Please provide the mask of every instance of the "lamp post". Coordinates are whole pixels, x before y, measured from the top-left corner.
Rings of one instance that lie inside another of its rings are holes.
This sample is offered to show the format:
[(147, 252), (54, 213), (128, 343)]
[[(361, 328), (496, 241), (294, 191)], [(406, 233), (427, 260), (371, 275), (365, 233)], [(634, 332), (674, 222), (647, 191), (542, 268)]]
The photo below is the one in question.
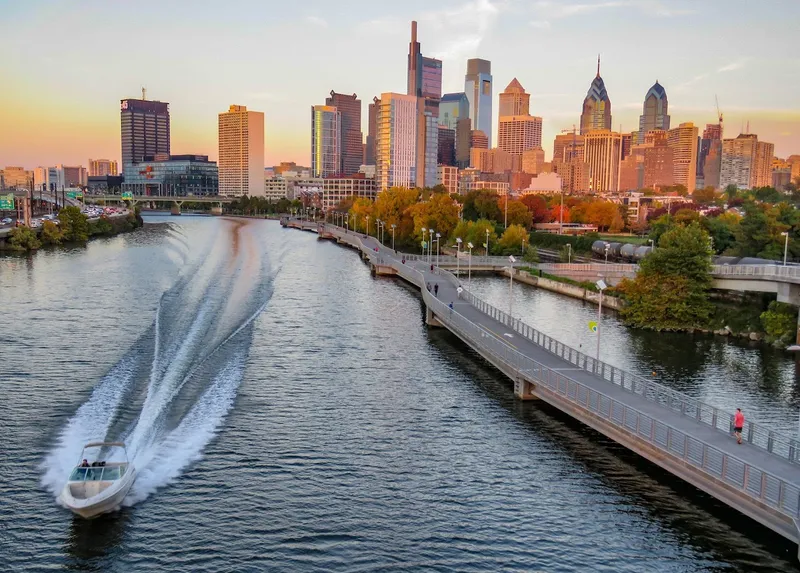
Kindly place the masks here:
[(484, 246), (485, 246), (486, 250), (486, 256), (488, 257), (489, 242), (489, 238), (490, 232), (488, 228), (486, 231), (486, 242)]
[(441, 235), (440, 233), (436, 233), (437, 254), (436, 259), (436, 265), (438, 268), (439, 264), (440, 242)]
[(607, 288), (607, 285), (602, 278), (596, 282), (596, 285), (599, 290), (598, 321), (597, 319), (597, 341), (596, 360), (599, 361), (600, 353), (600, 335), (601, 333), (600, 328), (602, 308), (603, 295), (603, 291)]
[(521, 256), (523, 256), (524, 258), (525, 252), (525, 242), (526, 240), (524, 236), (522, 239), (522, 247)]
[(472, 250), (474, 247), (472, 243), (468, 241), (467, 246), (469, 250), (468, 271), (468, 291), (471, 287), (471, 262)]
[(608, 264), (608, 255), (610, 246), (607, 242), (605, 245), (604, 251), (605, 255), (605, 264)]
[(457, 271), (456, 276), (459, 276), (460, 266), (460, 246), (462, 243), (462, 239), (460, 238), (456, 238), (457, 246)]
[(380, 223), (381, 223), (380, 219), (376, 218), (375, 220), (376, 224), (376, 237), (380, 243)]
[(391, 226), (392, 232), (392, 246), (393, 252), (395, 249), (395, 234), (396, 224), (392, 224)]
[(510, 286), (509, 295), (509, 318), (513, 320), (513, 312), (512, 314), (513, 306), (513, 279), (514, 269), (513, 264), (517, 261), (513, 255), (509, 255), (508, 259), (511, 264), (509, 266)]
[(571, 252), (572, 246), (571, 248), (571, 243), (567, 243), (568, 253), (568, 264), (571, 264)]
[(369, 237), (370, 233), (370, 216), (368, 215), (366, 215), (367, 227), (367, 233), (366, 233)]
[(788, 246), (789, 234), (787, 230), (786, 232), (782, 232), (781, 235), (785, 236), (784, 254), (783, 261), (783, 266), (787, 265)]
[(508, 199), (508, 189), (505, 194), (505, 199), (504, 220), (504, 228), (508, 227), (507, 223), (507, 219)]
[(425, 244), (426, 246), (425, 240), (425, 236), (427, 232), (427, 228), (423, 228), (421, 229), (422, 235), (422, 257), (424, 262), (425, 248)]
[(435, 232), (433, 229), (429, 229), (430, 243), (428, 253), (428, 264), (430, 265), (432, 262), (432, 247), (434, 240), (434, 236)]
[(357, 215), (355, 212), (353, 216), (354, 218), (354, 231), (357, 232), (358, 232), (357, 221)]
[(563, 189), (562, 187), (560, 198), (559, 229), (559, 235), (563, 234), (563, 220), (564, 196)]

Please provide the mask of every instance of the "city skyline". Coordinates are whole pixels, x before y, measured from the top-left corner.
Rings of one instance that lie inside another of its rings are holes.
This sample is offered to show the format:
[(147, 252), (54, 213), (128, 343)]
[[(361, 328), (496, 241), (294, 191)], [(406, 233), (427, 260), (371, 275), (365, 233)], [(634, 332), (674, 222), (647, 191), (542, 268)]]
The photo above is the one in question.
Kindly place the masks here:
[[(468, 1), (444, 2), (433, 9), (426, 3), (413, 0), (401, 6), (381, 7), (355, 2), (338, 12), (319, 2), (274, 10), (253, 2), (233, 1), (223, 12), (199, 6), (190, 13), (179, 8), (159, 5), (160, 18), (145, 29), (128, 26), (124, 9), (91, 1), (62, 12), (57, 2), (0, 3), (6, 17), (0, 25), (2, 50), (15, 56), (2, 59), (6, 77), (16, 78), (0, 97), (0, 163), (31, 168), (53, 164), (84, 164), (89, 156), (121, 161), (118, 101), (138, 98), (142, 85), (148, 88), (148, 98), (170, 103), (172, 151), (178, 154), (202, 154), (217, 159), (217, 113), (235, 103), (265, 113), (266, 166), (289, 160), (309, 166), (308, 110), (333, 90), (368, 101), (384, 92), (404, 93), (407, 80), (408, 22), (417, 19), (424, 56), (442, 60), (442, 93), (462, 92), (468, 58), (491, 60), (493, 81), (501, 88), (516, 77), (530, 95), (530, 115), (543, 117), (543, 148), (550, 159), (554, 135), (579, 123), (581, 104), (595, 72), (597, 52), (602, 54), (602, 75), (612, 103), (612, 130), (638, 131), (643, 99), (656, 80), (667, 90), (673, 126), (688, 121), (700, 127), (716, 121), (715, 94), (725, 118), (725, 138), (736, 137), (747, 123), (760, 140), (773, 142), (778, 157), (800, 152), (800, 113), (795, 102), (800, 82), (800, 57), (785, 52), (785, 41), (800, 14), (798, 3), (778, 2), (755, 7), (747, 4), (639, 1), (563, 2)], [(67, 24), (77, 31), (92, 29), (91, 41), (63, 44), (54, 30)], [(499, 87), (493, 92), (492, 142), (497, 140)], [(98, 44), (139, 45), (135, 51), (99, 50)], [(172, 20), (184, 23), (167, 36)], [(367, 105), (363, 105), (361, 124), (367, 126)], [(209, 35), (201, 44), (191, 41), (204, 32)], [(662, 33), (664, 47), (652, 43)], [(290, 41), (299, 34), (307, 41)]]

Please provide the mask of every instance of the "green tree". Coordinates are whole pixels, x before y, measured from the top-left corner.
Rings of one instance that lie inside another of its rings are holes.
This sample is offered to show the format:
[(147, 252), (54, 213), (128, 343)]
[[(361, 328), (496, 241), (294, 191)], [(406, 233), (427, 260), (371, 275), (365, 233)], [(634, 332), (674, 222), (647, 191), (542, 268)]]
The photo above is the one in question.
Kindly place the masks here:
[(649, 222), (650, 228), (648, 235), (648, 238), (654, 241), (654, 244), (658, 244), (661, 236), (673, 227), (674, 223), (671, 216), (667, 213)]
[(34, 251), (41, 247), (41, 243), (37, 237), (36, 232), (32, 229), (26, 226), (21, 226), (12, 229), (9, 234), (9, 238), (8, 242), (12, 250), (21, 251)]
[(522, 201), (509, 199), (506, 206), (505, 197), (498, 199), (498, 207), (504, 210), (503, 219), (509, 226), (514, 225), (520, 225), (526, 228), (530, 228), (532, 223), (532, 215), (526, 206)]
[(64, 242), (84, 243), (89, 239), (89, 228), (87, 216), (82, 213), (78, 207), (68, 206), (61, 209), (58, 216), (60, 227), (63, 233), (63, 237)]
[(494, 224), (486, 219), (482, 219), (477, 221), (461, 221), (455, 228), (451, 236), (451, 244), (455, 243), (456, 238), (461, 238), (464, 245), (471, 242), (474, 247), (474, 253), (484, 254), (480, 252), (486, 242), (488, 230), (489, 246), (491, 252), (497, 248), (497, 237)]
[(708, 186), (702, 189), (696, 189), (692, 194), (692, 198), (696, 203), (701, 204), (706, 204), (713, 203), (716, 198), (714, 187)]
[(540, 260), (537, 248), (528, 245), (525, 250), (525, 254), (523, 256), (523, 261), (530, 263), (539, 263)]
[(751, 202), (744, 205), (745, 214), (736, 230), (736, 240), (735, 253), (740, 256), (759, 257), (775, 259), (780, 259), (783, 254), (783, 242), (780, 233), (788, 227), (779, 223), (772, 212), (765, 209), (763, 205), (758, 205)]
[(505, 255), (523, 255), (523, 244), (529, 244), (528, 232), (522, 225), (515, 224), (509, 226), (503, 233), (498, 242), (500, 254)]
[(469, 192), (464, 198), (463, 211), (463, 218), (469, 220), (476, 221), (479, 219), (487, 219), (497, 221), (502, 221), (502, 213), (497, 205), (498, 196), (495, 192), (483, 189)]
[(764, 187), (753, 189), (753, 194), (756, 200), (768, 203), (778, 203), (784, 200), (785, 196), (774, 188), (770, 186)]
[(720, 215), (716, 217), (706, 217), (702, 218), (701, 223), (712, 238), (714, 251), (718, 254), (722, 254), (735, 246), (737, 229), (738, 229), (740, 217), (733, 212)]
[(629, 325), (658, 330), (673, 330), (706, 325), (712, 313), (712, 306), (707, 296), (711, 286), (711, 241), (709, 235), (696, 221), (686, 226), (676, 226), (664, 233), (658, 244), (658, 248), (642, 260), (636, 279), (632, 281), (624, 281), (621, 288), (629, 304), (622, 310), (622, 317)]
[(728, 200), (734, 199), (738, 194), (739, 190), (737, 185), (733, 184), (729, 184), (725, 187), (724, 192)]
[(771, 301), (767, 310), (760, 315), (760, 319), (768, 338), (773, 341), (780, 340), (787, 342), (791, 341), (795, 336), (797, 332), (797, 309), (789, 304), (776, 301)]
[(59, 245), (63, 240), (64, 236), (62, 231), (57, 224), (52, 221), (44, 221), (42, 228), (41, 239), (42, 243), (46, 245)]
[(89, 232), (90, 236), (100, 235), (103, 236), (111, 235), (114, 233), (114, 229), (108, 217), (103, 215), (95, 221), (90, 222), (89, 227)]

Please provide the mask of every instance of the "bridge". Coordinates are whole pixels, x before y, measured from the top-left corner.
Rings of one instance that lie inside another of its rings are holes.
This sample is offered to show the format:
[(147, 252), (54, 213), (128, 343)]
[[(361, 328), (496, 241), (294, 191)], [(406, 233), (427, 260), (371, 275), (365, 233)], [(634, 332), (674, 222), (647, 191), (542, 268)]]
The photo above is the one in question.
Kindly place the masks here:
[[(329, 239), (358, 250), (374, 274), (398, 276), (419, 289), (426, 308), (426, 322), (430, 327), (445, 327), (512, 381), (515, 395), (520, 400), (540, 399), (617, 442), (794, 543), (800, 543), (800, 440), (781, 435), (750, 420), (746, 421), (743, 433), (743, 445), (737, 445), (731, 434), (733, 423), (732, 414), (659, 384), (653, 380), (624, 371), (561, 343), (466, 291), (457, 276), (440, 267), (431, 271), (428, 263), (388, 248), (375, 239), (324, 223), (294, 221), (283, 218), (280, 224), (317, 233), (320, 239)], [(429, 283), (439, 285), (438, 297), (426, 289)]]
[(104, 204), (110, 202), (127, 202), (134, 206), (138, 204), (150, 205), (153, 209), (157, 203), (171, 203), (171, 213), (174, 215), (179, 215), (181, 211), (180, 209), (183, 203), (210, 203), (214, 205), (211, 210), (211, 215), (222, 215), (222, 204), (230, 203), (237, 200), (238, 198), (218, 196), (164, 196), (142, 195), (132, 195), (129, 197), (123, 197), (117, 194), (108, 194), (104, 195), (92, 194), (85, 194), (84, 201), (88, 203), (97, 203)]

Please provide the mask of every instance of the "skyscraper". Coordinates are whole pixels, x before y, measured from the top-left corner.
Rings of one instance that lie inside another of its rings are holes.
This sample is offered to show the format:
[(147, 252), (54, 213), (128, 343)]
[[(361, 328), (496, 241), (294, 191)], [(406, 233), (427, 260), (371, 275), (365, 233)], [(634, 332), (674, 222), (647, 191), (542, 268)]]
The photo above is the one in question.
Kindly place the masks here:
[(417, 133), (419, 121), (418, 107), (419, 97), (394, 93), (383, 93), (377, 105), (376, 177), (379, 191), (396, 186), (415, 187), (417, 179)]
[(421, 46), (417, 39), (417, 21), (411, 21), (411, 40), (409, 46), (407, 80), (407, 94), (418, 97), (422, 97), (422, 61)]
[(375, 165), (376, 163), (377, 126), (377, 118), (380, 101), (379, 97), (373, 97), (373, 103), (368, 104), (368, 132), (366, 144), (366, 157), (365, 161), (367, 165)]
[(330, 97), (326, 98), (326, 106), (335, 106), (341, 115), (341, 141), (340, 145), (341, 157), (341, 164), (337, 171), (343, 175), (351, 175), (358, 173), (363, 159), (363, 135), (361, 129), (361, 103), (356, 94), (348, 95), (330, 91)]
[(228, 112), (220, 113), (218, 117), (219, 143), (219, 156), (218, 163), (220, 196), (265, 196), (264, 171), (264, 116), (263, 112), (248, 111), (246, 106), (231, 105)]
[(471, 121), (469, 117), (459, 118), (456, 124), (456, 150), (455, 155), (456, 165), (460, 168), (465, 168), (469, 166), (472, 138)]
[(455, 129), (450, 129), (440, 124), (438, 126), (438, 156), (437, 161), (438, 165), (455, 166), (455, 155), (456, 133)]
[(589, 166), (591, 182), (591, 190), (598, 192), (617, 191), (622, 139), (621, 134), (607, 130), (591, 130), (584, 136), (585, 148), (585, 161)]
[(645, 136), (646, 132), (653, 130), (661, 130), (668, 131), (670, 127), (670, 117), (668, 114), (668, 102), (667, 95), (663, 87), (656, 81), (646, 94), (643, 106), (643, 115), (640, 116), (638, 138), (638, 143), (644, 143)]
[(706, 187), (710, 186), (715, 188), (719, 186), (719, 178), (721, 166), (721, 147), (722, 123), (718, 124), (706, 124), (701, 141), (699, 141), (696, 174), (696, 184), (698, 188)]
[(576, 159), (583, 161), (584, 157), (584, 136), (577, 134), (569, 133), (556, 135), (554, 142), (554, 146), (553, 161), (560, 161), (567, 162)]
[(170, 123), (169, 104), (164, 102), (144, 100), (145, 92), (143, 88), (143, 100), (131, 99), (121, 100), (121, 140), (123, 171), (132, 169), (132, 165), (142, 161), (147, 157), (170, 154)]
[(469, 118), (469, 100), (464, 92), (450, 93), (442, 95), (439, 107), (439, 124), (451, 129), (456, 129), (458, 121), (465, 118)]
[(491, 62), (480, 59), (468, 59), (467, 64), (467, 72), (465, 76), (465, 91), (469, 104), (469, 114), (472, 121), (472, 129), (481, 131), (486, 135), (489, 147), (491, 147), (492, 137), (492, 85)]
[(118, 173), (118, 166), (116, 161), (105, 159), (89, 159), (89, 176), (109, 176), (107, 175), (116, 176)]
[(698, 136), (698, 129), (692, 122), (681, 123), (677, 128), (668, 130), (668, 145), (673, 151), (673, 179), (675, 185), (684, 185), (690, 193), (696, 189), (696, 171)]
[(584, 135), (591, 130), (603, 129), (610, 130), (612, 125), (611, 112), (611, 102), (600, 74), (600, 59), (598, 55), (597, 69), (597, 73), (591, 84), (588, 92), (583, 104), (580, 122), (580, 134)]
[(329, 177), (343, 174), (342, 167), (342, 115), (335, 106), (324, 106), (319, 105), (311, 107), (311, 141), (312, 177)]
[(513, 78), (504, 91), (499, 96), (499, 117), (510, 116), (529, 115), (529, 109), (530, 95), (526, 93), (524, 89), (517, 78)]

